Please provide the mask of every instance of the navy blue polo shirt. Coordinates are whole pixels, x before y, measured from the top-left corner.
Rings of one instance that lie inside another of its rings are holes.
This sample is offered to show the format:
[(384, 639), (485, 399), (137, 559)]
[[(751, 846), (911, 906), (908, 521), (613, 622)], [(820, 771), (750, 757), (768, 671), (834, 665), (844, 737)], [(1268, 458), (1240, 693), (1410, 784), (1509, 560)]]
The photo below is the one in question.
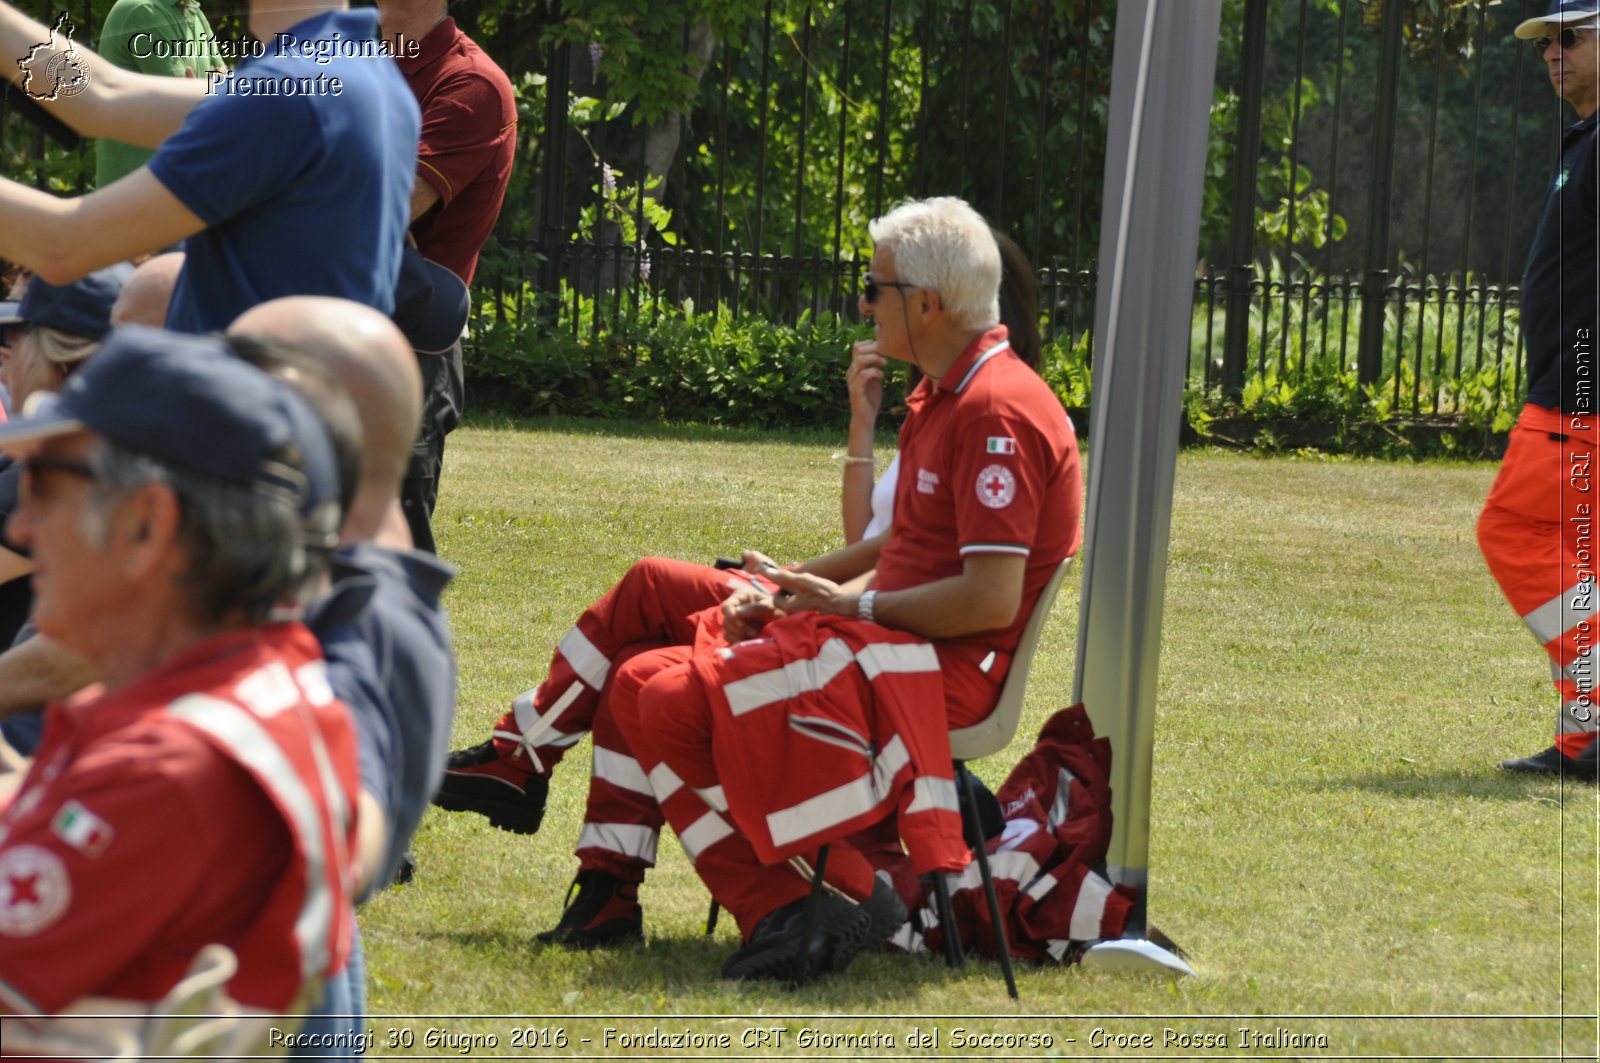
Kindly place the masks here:
[(1561, 160), (1542, 209), (1524, 273), (1521, 300), (1521, 328), (1527, 348), (1528, 403), (1572, 414), (1600, 413), (1600, 384), (1596, 377), (1595, 345), (1600, 324), (1600, 185), (1597, 181), (1600, 112), (1569, 126), (1563, 133)]
[(322, 644), (332, 690), (350, 709), (357, 732), (362, 785), (384, 807), (389, 831), (384, 866), (375, 870), (374, 889), (390, 882), (421, 818), (441, 781), (452, 728), (456, 694), (456, 668), (447, 618), (438, 602), (455, 569), (430, 555), (363, 543), (338, 548), (333, 555), (333, 589), (307, 609), (306, 624)]
[(341, 296), (390, 314), (409, 217), (420, 125), (419, 106), (390, 56), (352, 53), (377, 41), (376, 10), (330, 11), (303, 21), (264, 44), (266, 53), (211, 81), (208, 95), (147, 163), (154, 176), (209, 227), (185, 242), (187, 260), (177, 283), (166, 323), (173, 330), (196, 333), (224, 329), (242, 312), (262, 302), (287, 295)]

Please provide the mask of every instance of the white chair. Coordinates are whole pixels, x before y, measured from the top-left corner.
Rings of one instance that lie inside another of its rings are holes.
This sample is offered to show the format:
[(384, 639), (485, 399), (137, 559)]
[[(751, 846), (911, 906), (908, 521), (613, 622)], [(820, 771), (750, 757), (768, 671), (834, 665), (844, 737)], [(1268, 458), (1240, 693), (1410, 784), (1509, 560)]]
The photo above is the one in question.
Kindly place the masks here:
[(977, 724), (951, 731), (949, 737), (953, 758), (959, 762), (990, 756), (1004, 749), (1014, 737), (1020, 721), (1028, 675), (1039, 638), (1054, 601), (1074, 560), (1072, 555), (1062, 560), (1041, 592), (1019, 639), (1001, 695), (991, 713)]
[(249, 1059), (268, 1054), (269, 1035), (274, 1025), (282, 1025), (281, 1018), (244, 1008), (227, 995), (227, 984), (239, 969), (235, 954), (225, 945), (211, 943), (197, 953), (184, 976), (160, 1001), (146, 1002), (95, 996), (83, 997), (57, 1014), (32, 1022), (13, 1017), (0, 1017), (0, 1031), (5, 1055), (98, 1060), (107, 1063), (133, 1063), (161, 1059)]
[(231, 949), (218, 942), (204, 947), (197, 953), (186, 974), (152, 1010), (153, 1021), (143, 1036), (143, 1047), (150, 1058), (214, 1058), (233, 1055), (227, 1049), (240, 1032), (241, 1008), (227, 994), (227, 984), (238, 971), (238, 959)]
[[(949, 737), (964, 822), (981, 822), (969, 774), (962, 770), (966, 761), (993, 755), (1007, 747), (1016, 733), (1022, 713), (1028, 677), (1040, 635), (1074, 558), (1070, 556), (1062, 560), (1041, 592), (1020, 637), (998, 701), (990, 714), (977, 724), (951, 731)], [(973, 829), (968, 836), (980, 839), (973, 846), (996, 939), (996, 950), (1011, 998), (1019, 998), (1004, 926), (981, 829)], [(934, 875), (935, 900), (948, 962), (957, 967), (963, 962), (960, 940), (954, 932), (949, 895), (944, 875)]]

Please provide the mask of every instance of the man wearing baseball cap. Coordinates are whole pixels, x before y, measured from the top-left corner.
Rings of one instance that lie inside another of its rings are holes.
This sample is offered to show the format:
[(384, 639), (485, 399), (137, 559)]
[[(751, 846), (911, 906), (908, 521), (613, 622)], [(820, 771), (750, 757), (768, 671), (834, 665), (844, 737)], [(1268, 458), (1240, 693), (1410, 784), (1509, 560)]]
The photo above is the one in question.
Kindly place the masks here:
[(1503, 770), (1597, 779), (1596, 640), (1600, 638), (1592, 544), (1597, 500), (1592, 471), (1600, 442), (1595, 350), (1600, 322), (1600, 189), (1596, 111), (1600, 102), (1600, 0), (1552, 0), (1544, 14), (1518, 24), (1514, 35), (1532, 41), (1557, 95), (1571, 105), (1578, 119), (1563, 134), (1560, 159), (1542, 208), (1523, 277), (1521, 325), (1527, 349), (1528, 399), (1511, 435), (1505, 459), (1478, 521), (1478, 538), (1488, 566), (1509, 601), (1553, 661), (1559, 713), (1553, 745), (1536, 755), (1500, 762)]
[[(94, 360), (30, 413), (0, 429), (0, 447), (25, 463), (24, 497), (9, 532), (35, 553), (37, 627), (90, 660), (102, 684), (52, 708), (34, 764), (0, 817), (0, 1034), (8, 1052), (84, 1055), (160, 1054), (173, 1032), (152, 1017), (175, 1012), (240, 1015), (215, 1053), (231, 1057), (263, 1051), (277, 1015), (302, 1012), (325, 976), (341, 964), (350, 939), (349, 902), (357, 779), (355, 741), (346, 709), (330, 694), (318, 643), (301, 624), (278, 619), (321, 571), (337, 531), (337, 470), (327, 430), (292, 389), (228, 355), (223, 340), (128, 326), (111, 334)], [(218, 983), (217, 995), (186, 1009), (171, 997), (187, 976), (204, 970)]]

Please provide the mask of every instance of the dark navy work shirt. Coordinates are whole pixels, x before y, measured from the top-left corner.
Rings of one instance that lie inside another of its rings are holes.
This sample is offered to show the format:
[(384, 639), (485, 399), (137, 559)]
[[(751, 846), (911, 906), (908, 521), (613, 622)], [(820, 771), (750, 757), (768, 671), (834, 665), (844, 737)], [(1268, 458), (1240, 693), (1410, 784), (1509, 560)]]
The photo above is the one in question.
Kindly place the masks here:
[(456, 667), (447, 619), (438, 599), (454, 575), (454, 569), (431, 555), (363, 543), (339, 548), (334, 554), (332, 591), (309, 607), (304, 620), (324, 648), (331, 690), (350, 708), (358, 736), (362, 786), (382, 804), (390, 828), (384, 863), (372, 881), (376, 889), (389, 882), (441, 780), (451, 733), (456, 695)]
[(1521, 326), (1527, 349), (1528, 403), (1572, 414), (1600, 414), (1600, 393), (1597, 389), (1595, 347), (1600, 320), (1600, 185), (1597, 180), (1597, 154), (1600, 144), (1596, 113), (1568, 127), (1563, 134), (1561, 159), (1537, 225), (1522, 283)]

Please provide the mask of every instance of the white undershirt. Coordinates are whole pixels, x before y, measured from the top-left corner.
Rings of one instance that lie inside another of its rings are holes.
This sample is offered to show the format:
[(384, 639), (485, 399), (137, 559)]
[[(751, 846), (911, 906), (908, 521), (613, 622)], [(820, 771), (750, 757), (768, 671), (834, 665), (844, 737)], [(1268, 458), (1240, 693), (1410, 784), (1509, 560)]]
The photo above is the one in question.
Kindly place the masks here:
[(870, 538), (887, 530), (891, 523), (895, 489), (898, 476), (900, 457), (898, 451), (886, 470), (874, 485), (870, 500), (872, 516), (863, 534), (863, 538)]

